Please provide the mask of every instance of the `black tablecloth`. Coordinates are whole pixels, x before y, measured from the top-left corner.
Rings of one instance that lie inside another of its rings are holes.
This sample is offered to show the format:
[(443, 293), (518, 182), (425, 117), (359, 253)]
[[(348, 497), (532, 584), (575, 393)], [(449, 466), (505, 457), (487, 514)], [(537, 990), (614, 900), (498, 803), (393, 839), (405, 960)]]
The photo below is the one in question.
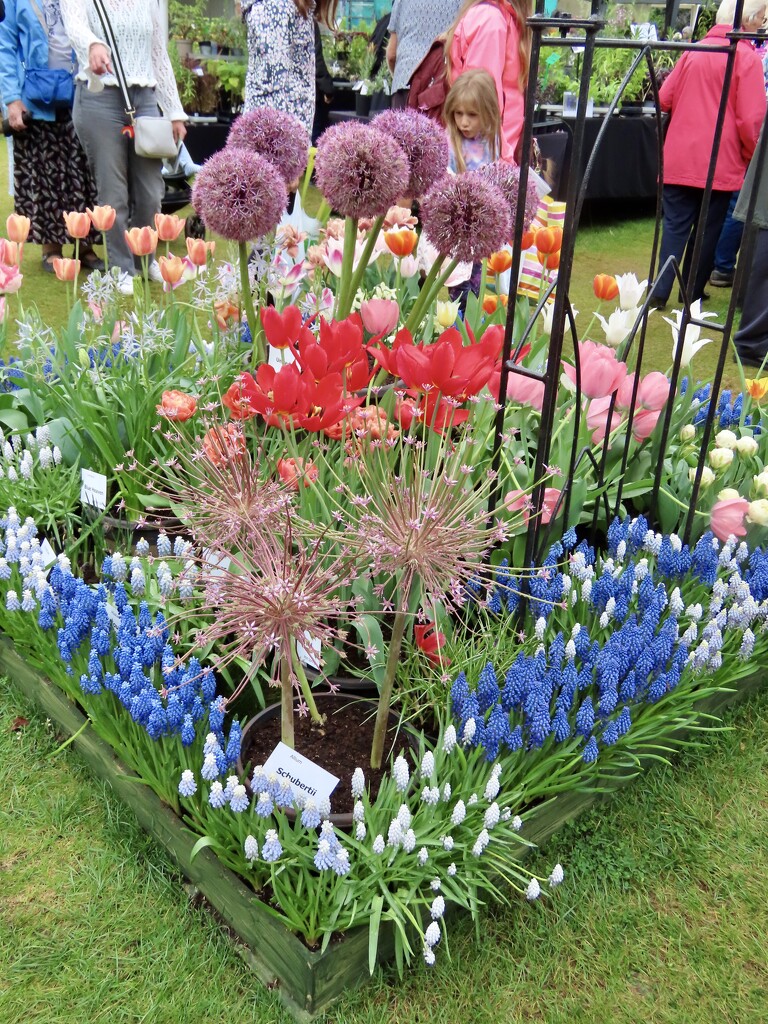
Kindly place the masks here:
[[(646, 199), (656, 196), (658, 172), (657, 140), (656, 136), (657, 122), (655, 116), (630, 116), (614, 115), (609, 118), (605, 135), (597, 151), (587, 186), (586, 197), (590, 199)], [(598, 133), (606, 118), (597, 116), (586, 119), (581, 171), (586, 171), (589, 159), (595, 148)], [(574, 120), (554, 118), (535, 125), (534, 132), (540, 138), (554, 132), (567, 132), (572, 137)], [(569, 144), (555, 194), (556, 199), (564, 199), (571, 170), (571, 146)], [(541, 148), (546, 151), (547, 145), (544, 141)]]

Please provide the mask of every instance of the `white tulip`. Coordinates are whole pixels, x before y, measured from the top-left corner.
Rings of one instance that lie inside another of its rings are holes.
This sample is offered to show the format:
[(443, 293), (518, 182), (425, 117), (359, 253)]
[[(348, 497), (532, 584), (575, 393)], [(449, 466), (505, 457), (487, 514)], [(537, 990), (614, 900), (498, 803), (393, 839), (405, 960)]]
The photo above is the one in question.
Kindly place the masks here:
[(680, 435), (681, 441), (686, 442), (693, 440), (696, 435), (696, 427), (692, 424), (686, 424), (681, 428)]
[(709, 454), (709, 460), (712, 467), (716, 470), (724, 469), (728, 467), (733, 460), (734, 456), (733, 450), (726, 448), (714, 448)]
[(755, 490), (758, 496), (768, 496), (768, 470), (763, 470), (760, 474), (753, 476), (753, 482)]
[(768, 499), (759, 499), (749, 503), (747, 514), (747, 520), (751, 523), (764, 526), (768, 525)]
[(719, 501), (738, 499), (740, 495), (739, 491), (734, 488), (724, 488), (718, 493), (717, 497)]
[(739, 440), (736, 434), (729, 430), (720, 430), (715, 437), (715, 447), (722, 448), (735, 449)]
[(631, 311), (616, 309), (609, 317), (607, 321), (601, 314), (595, 313), (596, 318), (600, 321), (606, 337), (606, 343), (613, 348), (618, 347), (626, 338), (633, 326), (635, 318)]
[(754, 456), (757, 452), (759, 447), (758, 443), (753, 436), (745, 436), (738, 439), (735, 446), (736, 450), (741, 456), (748, 457)]
[[(682, 349), (681, 366), (687, 367), (698, 350), (705, 345), (711, 343), (712, 339), (700, 338), (700, 327), (689, 322), (685, 330), (682, 341)], [(673, 336), (673, 360), (675, 359), (680, 341), (680, 332), (683, 314), (682, 310), (674, 310), (675, 320), (664, 317), (667, 323), (671, 325)], [(707, 318), (717, 318), (717, 313), (703, 313), (701, 309), (701, 300), (699, 299), (691, 305), (691, 318), (697, 320), (703, 320)]]
[(619, 305), (622, 310), (629, 310), (640, 306), (643, 300), (643, 296), (648, 284), (647, 280), (639, 282), (634, 272), (621, 275), (616, 275), (616, 279), (619, 289)]
[[(705, 489), (713, 483), (715, 479), (715, 473), (708, 467), (704, 465), (702, 472), (700, 485), (701, 489)], [(696, 474), (696, 467), (689, 468), (688, 476), (691, 483), (694, 482)]]

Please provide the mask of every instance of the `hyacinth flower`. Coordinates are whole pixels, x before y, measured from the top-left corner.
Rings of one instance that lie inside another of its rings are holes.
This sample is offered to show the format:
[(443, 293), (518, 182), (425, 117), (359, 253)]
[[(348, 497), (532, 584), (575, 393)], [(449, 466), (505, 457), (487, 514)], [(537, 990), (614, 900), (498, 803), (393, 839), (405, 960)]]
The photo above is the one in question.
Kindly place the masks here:
[[(675, 734), (682, 728), (701, 728), (696, 703), (753, 671), (749, 661), (767, 646), (764, 631), (768, 615), (768, 559), (764, 552), (731, 542), (723, 547), (709, 534), (690, 550), (675, 536), (654, 535), (643, 518), (613, 522), (608, 532), (609, 554), (599, 558), (572, 534), (553, 547), (540, 572), (529, 579), (528, 624), (533, 626), (528, 650), (520, 651), (508, 666), (486, 665), (472, 685), (462, 672), (453, 681), (452, 706), (458, 734), (516, 772), (528, 800), (543, 799), (575, 784), (591, 785), (640, 756), (655, 757), (676, 748)], [(493, 615), (519, 612), (519, 586), (505, 569), (488, 606)]]
[(399, 959), (405, 962), (422, 955), (430, 966), (447, 931), (446, 912), (451, 905), (462, 907), (476, 917), (480, 908), (477, 891), (490, 892), (505, 902), (513, 892), (531, 901), (564, 881), (563, 867), (556, 865), (547, 879), (532, 875), (519, 864), (528, 848), (524, 824), (517, 812), (501, 764), (489, 765), (480, 749), (459, 743), (454, 725), (444, 721), (434, 746), (422, 740), (419, 751), (398, 756), (383, 780), (375, 798), (371, 798), (364, 769), (358, 767), (352, 776), (353, 822), (349, 835), (339, 831), (330, 823), (331, 803), (296, 793), (286, 781), (256, 765), (249, 778), (250, 796), (238, 778), (219, 771), (220, 745), (212, 735), (207, 738), (201, 765), (179, 772), (178, 787), (185, 810), (224, 864), (250, 879), (257, 892), (269, 887), (274, 895), (277, 914), (311, 946), (327, 942), (333, 932), (346, 930), (360, 914), (373, 919), (370, 952), (371, 970), (375, 962), (379, 924), (393, 922)]

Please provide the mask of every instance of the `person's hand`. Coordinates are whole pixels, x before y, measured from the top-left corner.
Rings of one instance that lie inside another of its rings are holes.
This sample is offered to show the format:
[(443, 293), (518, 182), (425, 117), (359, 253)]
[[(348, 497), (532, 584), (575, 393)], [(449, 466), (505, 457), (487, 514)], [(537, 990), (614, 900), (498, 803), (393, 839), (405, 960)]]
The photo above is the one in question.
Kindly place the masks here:
[(16, 100), (9, 103), (7, 107), (9, 124), (12, 130), (17, 131), (21, 131), (26, 130), (27, 126), (23, 119), (23, 114), (27, 112), (27, 109), (21, 100)]
[(89, 67), (91, 72), (96, 75), (100, 76), (106, 73), (113, 73), (110, 55), (107, 47), (100, 43), (93, 43), (89, 49)]
[(181, 120), (174, 120), (172, 123), (172, 127), (174, 140), (177, 144), (183, 141), (187, 133), (186, 123)]
[(323, 98), (324, 102), (326, 105), (330, 105), (333, 101), (334, 97), (333, 95), (323, 94)]

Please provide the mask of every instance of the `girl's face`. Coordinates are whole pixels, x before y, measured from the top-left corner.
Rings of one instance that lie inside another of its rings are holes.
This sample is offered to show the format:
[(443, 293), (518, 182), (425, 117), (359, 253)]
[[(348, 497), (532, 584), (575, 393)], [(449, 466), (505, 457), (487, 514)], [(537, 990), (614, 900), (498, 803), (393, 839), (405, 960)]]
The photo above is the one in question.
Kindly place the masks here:
[(481, 120), (479, 112), (473, 105), (467, 103), (463, 103), (458, 105), (454, 112), (454, 120), (457, 128), (461, 135), (469, 140), (475, 138), (480, 134), (481, 128)]

